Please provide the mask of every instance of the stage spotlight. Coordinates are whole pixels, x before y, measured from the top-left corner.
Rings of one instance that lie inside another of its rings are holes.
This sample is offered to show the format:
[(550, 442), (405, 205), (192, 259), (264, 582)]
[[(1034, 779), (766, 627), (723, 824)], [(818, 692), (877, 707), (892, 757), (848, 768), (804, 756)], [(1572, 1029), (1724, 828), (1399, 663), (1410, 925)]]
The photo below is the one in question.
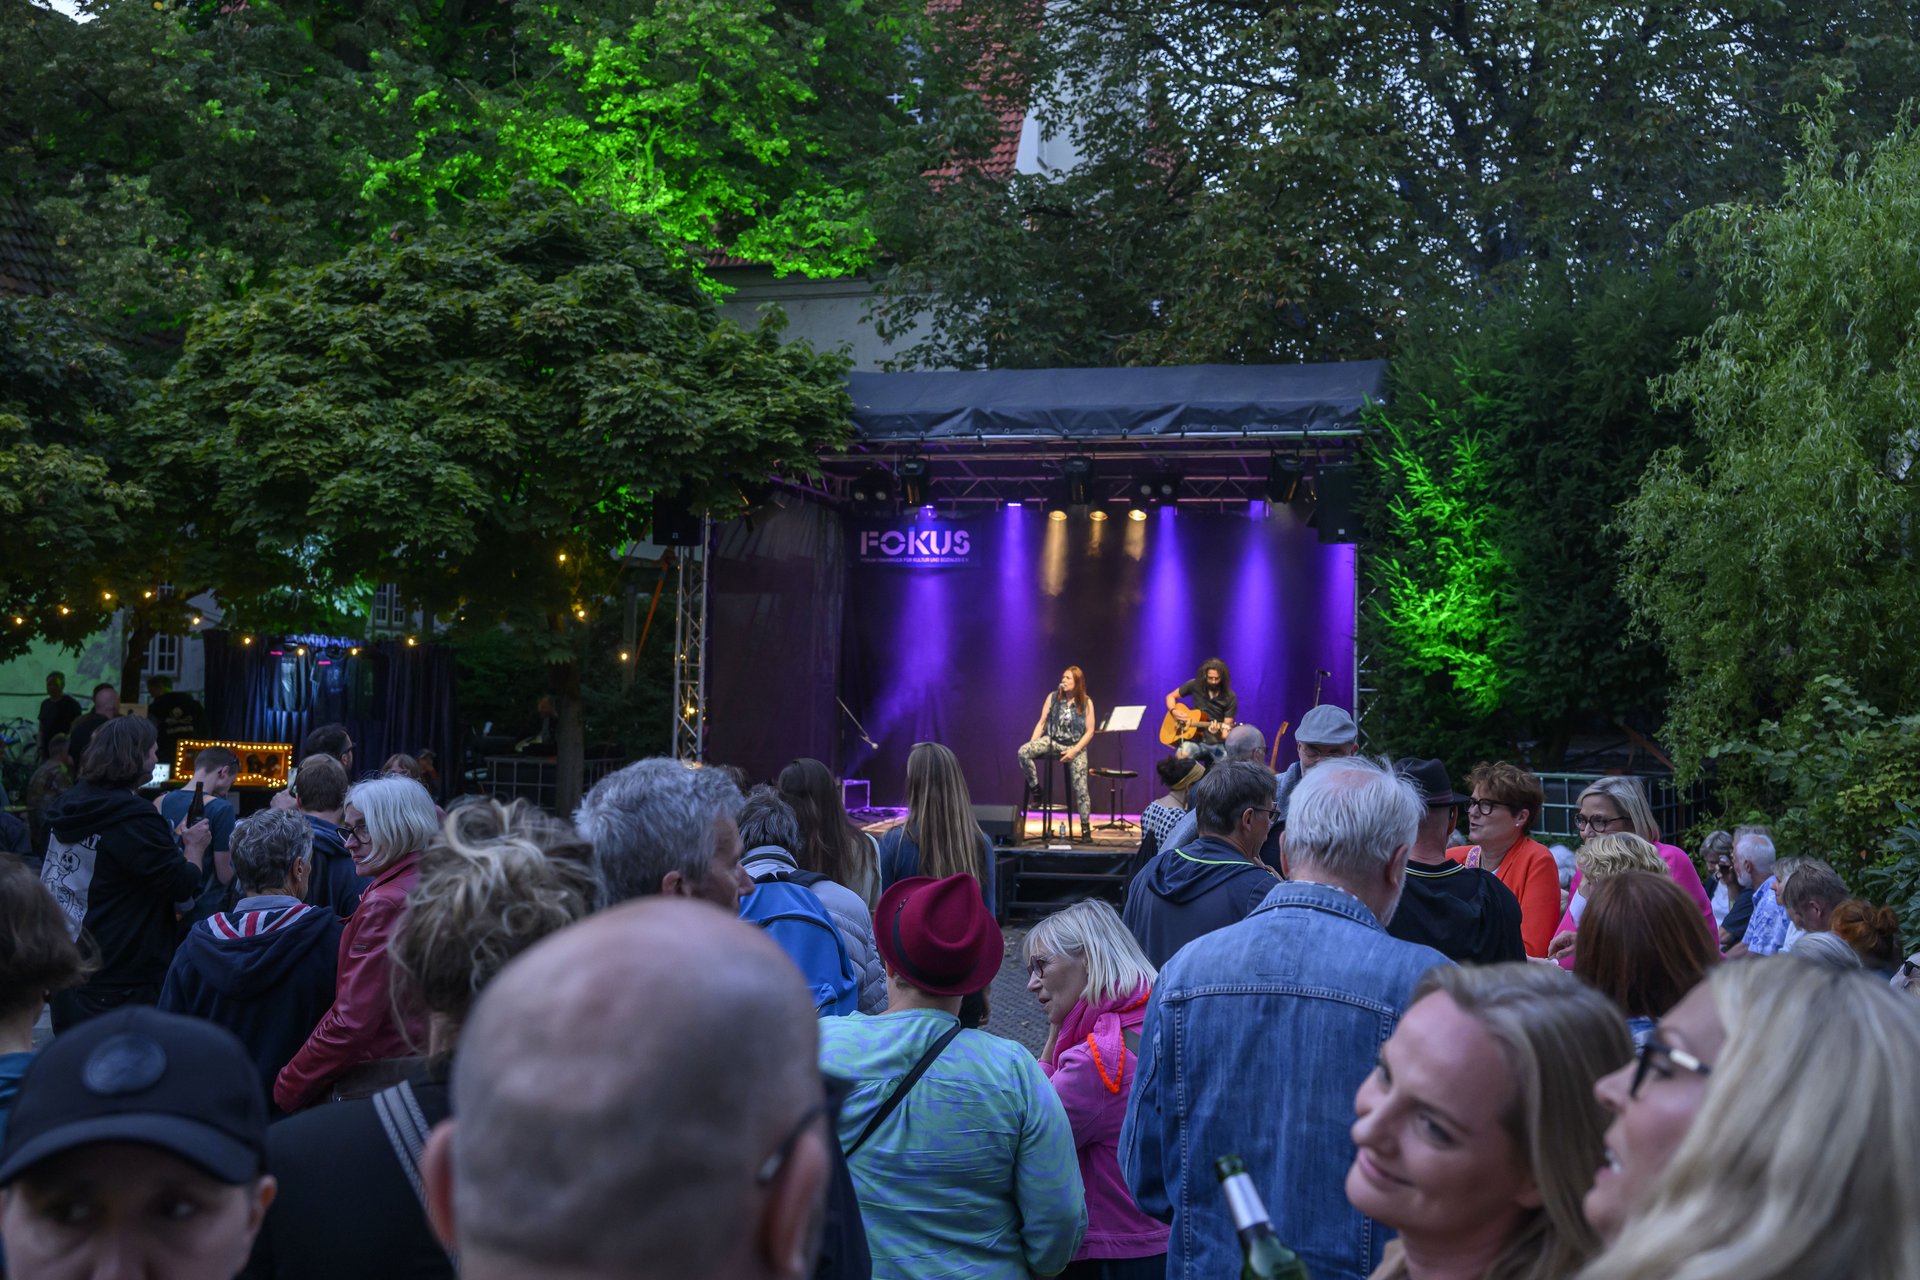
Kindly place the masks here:
[(893, 475), (881, 467), (869, 467), (857, 475), (851, 483), (849, 490), (850, 501), (855, 510), (867, 514), (893, 514), (897, 498), (897, 490)]
[(1103, 509), (1096, 508), (1090, 512), (1089, 518), (1095, 522), (1105, 522), (1109, 517), (1107, 512)]
[(1277, 504), (1291, 503), (1303, 495), (1303, 473), (1294, 461), (1276, 454), (1271, 458), (1266, 488), (1266, 496), (1269, 502)]
[(1136, 506), (1151, 506), (1174, 505), (1177, 501), (1180, 477), (1171, 472), (1156, 472), (1140, 477), (1134, 485), (1133, 494)]
[(909, 507), (920, 507), (928, 504), (929, 471), (927, 462), (921, 458), (908, 458), (899, 463), (897, 472), (903, 503)]
[(1144, 522), (1148, 519), (1146, 511), (1136, 506), (1129, 511), (1128, 516), (1130, 521), (1137, 522)]
[(1066, 458), (1061, 469), (1067, 488), (1067, 502), (1069, 506), (1085, 506), (1092, 503), (1095, 472), (1093, 460), (1088, 456), (1078, 455)]

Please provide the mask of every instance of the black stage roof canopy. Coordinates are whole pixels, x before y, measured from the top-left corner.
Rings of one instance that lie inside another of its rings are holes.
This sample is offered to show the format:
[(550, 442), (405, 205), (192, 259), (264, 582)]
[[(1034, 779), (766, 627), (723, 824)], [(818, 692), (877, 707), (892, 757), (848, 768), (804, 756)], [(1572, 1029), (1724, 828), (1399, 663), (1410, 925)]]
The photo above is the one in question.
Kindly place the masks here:
[(1355, 431), (1363, 404), (1384, 398), (1385, 361), (1294, 365), (1234, 365), (885, 373), (853, 373), (850, 378), (856, 434), (868, 443), (970, 440), (1111, 440), (1150, 437), (1347, 434)]
[(1050, 498), (1063, 481), (1069, 459), (1091, 477), (1089, 500), (1094, 507), (1123, 502), (1145, 476), (1176, 474), (1179, 505), (1221, 505), (1297, 491), (1324, 467), (1349, 461), (1365, 429), (1360, 416), (1366, 403), (1385, 399), (1385, 361), (1296, 365), (1238, 365), (884, 373), (854, 372), (850, 377), (854, 433), (846, 452), (822, 458), (821, 498), (857, 506), (877, 475), (903, 499), (957, 511), (975, 504)]

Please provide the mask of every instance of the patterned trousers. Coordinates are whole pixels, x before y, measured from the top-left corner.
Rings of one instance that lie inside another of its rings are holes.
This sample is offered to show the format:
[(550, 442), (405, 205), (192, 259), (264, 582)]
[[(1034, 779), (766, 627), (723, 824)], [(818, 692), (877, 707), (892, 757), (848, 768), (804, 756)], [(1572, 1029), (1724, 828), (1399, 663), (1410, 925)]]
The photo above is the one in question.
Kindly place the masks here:
[[(1090, 825), (1091, 808), (1088, 778), (1089, 763), (1087, 753), (1083, 751), (1066, 763), (1074, 802), (1084, 825)], [(1027, 787), (1031, 790), (1040, 786), (1035, 758), (1056, 756), (1063, 753), (1065, 747), (1049, 738), (1039, 738), (1019, 747), (1018, 755)]]

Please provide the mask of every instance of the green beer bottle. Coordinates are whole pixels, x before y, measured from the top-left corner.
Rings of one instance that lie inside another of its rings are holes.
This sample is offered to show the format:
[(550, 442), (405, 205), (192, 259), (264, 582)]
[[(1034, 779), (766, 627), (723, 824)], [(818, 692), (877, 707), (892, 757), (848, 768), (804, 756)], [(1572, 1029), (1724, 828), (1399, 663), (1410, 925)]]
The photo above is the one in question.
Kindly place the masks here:
[(1309, 1280), (1302, 1260), (1277, 1237), (1263, 1202), (1241, 1158), (1232, 1154), (1218, 1157), (1216, 1168), (1243, 1251), (1242, 1280)]

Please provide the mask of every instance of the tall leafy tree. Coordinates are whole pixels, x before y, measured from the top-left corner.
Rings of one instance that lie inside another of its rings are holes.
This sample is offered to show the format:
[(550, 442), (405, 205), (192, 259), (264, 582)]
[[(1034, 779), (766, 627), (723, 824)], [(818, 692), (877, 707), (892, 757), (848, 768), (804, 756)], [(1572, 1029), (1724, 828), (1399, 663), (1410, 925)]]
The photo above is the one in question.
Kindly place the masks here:
[(1694, 448), (1670, 448), (1657, 456), (1621, 517), (1627, 540), (1625, 586), (1640, 615), (1661, 641), (1678, 676), (1666, 730), (1684, 767), (1697, 770), (1722, 744), (1766, 721), (1790, 720), (1831, 693), (1822, 680), (1836, 676), (1873, 711), (1895, 717), (1920, 710), (1920, 672), (1910, 658), (1920, 638), (1920, 568), (1913, 545), (1920, 514), (1913, 473), (1920, 451), (1912, 402), (1920, 377), (1920, 264), (1911, 248), (1920, 227), (1920, 131), (1908, 120), (1866, 155), (1842, 152), (1831, 115), (1821, 115), (1807, 131), (1805, 158), (1789, 165), (1784, 192), (1775, 204), (1722, 204), (1688, 219), (1681, 235), (1722, 274), (1722, 315), (1688, 349), (1684, 363), (1660, 383), (1665, 402), (1690, 414), (1699, 436)]
[(1551, 262), (1591, 268), (1650, 259), (1670, 226), (1689, 209), (1771, 185), (1792, 134), (1781, 107), (1810, 100), (1823, 75), (1873, 87), (1853, 107), (1867, 133), (1883, 132), (1902, 87), (1920, 80), (1920, 22), (1908, 7), (1876, 3), (1621, 6), (1589, 2), (1528, 6), (1305, 2), (1253, 7), (1234, 0), (1062, 0), (1039, 17), (1025, 0), (984, 0), (949, 18), (929, 47), (924, 142), (936, 164), (963, 166), (988, 144), (966, 86), (992, 68), (992, 91), (1034, 102), (1038, 116), (1074, 139), (1085, 162), (1072, 172), (972, 181), (962, 200), (931, 192), (911, 160), (898, 163), (879, 192), (883, 242), (896, 254), (883, 314), (898, 333), (919, 335), (907, 358), (925, 363), (1039, 365), (1068, 352), (1080, 363), (1291, 360), (1391, 353), (1410, 308)]
[(292, 582), (324, 596), (366, 581), (396, 581), (405, 597), (438, 618), (507, 625), (524, 643), (530, 679), (546, 679), (560, 706), (560, 806), (578, 799), (583, 745), (579, 664), (620, 586), (623, 548), (644, 535), (664, 498), (725, 515), (740, 507), (740, 479), (809, 472), (819, 451), (844, 441), (849, 413), (842, 358), (782, 343), (771, 324), (749, 332), (722, 318), (689, 273), (668, 264), (651, 229), (617, 211), (524, 186), (499, 205), (474, 205), (465, 221), (362, 247), (326, 266), (295, 272), (239, 303), (203, 311), (151, 408), (163, 459), (205, 479), (206, 537), (237, 566), (220, 588), (237, 626), (263, 628), (280, 619), (279, 589)]

